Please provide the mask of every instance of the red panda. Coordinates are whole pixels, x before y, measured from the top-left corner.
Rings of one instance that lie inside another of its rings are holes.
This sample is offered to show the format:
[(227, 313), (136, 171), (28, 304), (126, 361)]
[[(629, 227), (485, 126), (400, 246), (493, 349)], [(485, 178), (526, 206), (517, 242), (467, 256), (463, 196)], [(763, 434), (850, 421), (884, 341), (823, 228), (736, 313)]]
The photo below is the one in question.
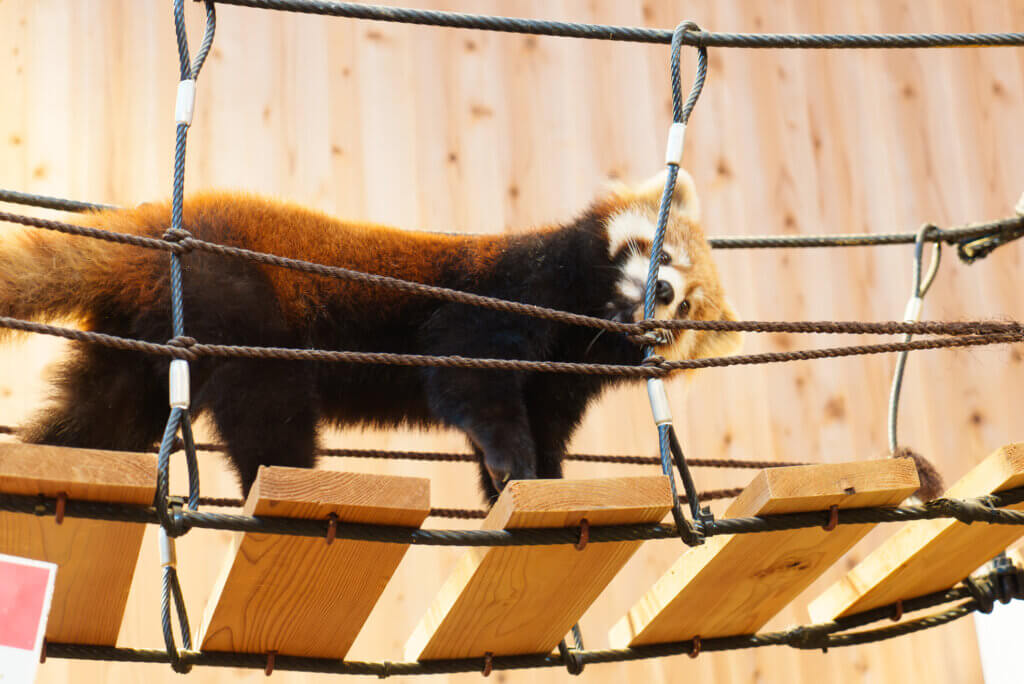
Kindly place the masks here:
[[(192, 363), (192, 413), (210, 415), (246, 494), (260, 465), (313, 466), (318, 425), (447, 426), (462, 430), (480, 461), (484, 496), (492, 499), (509, 479), (559, 477), (566, 445), (588, 406), (616, 378), (487, 370), (370, 366), (290, 361), (202, 358)], [(635, 321), (642, 317), (642, 297), (664, 175), (638, 187), (620, 187), (598, 199), (576, 219), (563, 225), (500, 236), (463, 236), (410, 231), (339, 220), (300, 206), (244, 194), (211, 192), (194, 195), (184, 202), (184, 228), (200, 239), (609, 319)], [(186, 334), (206, 343), (290, 347), (535, 360), (638, 364), (642, 349), (624, 336), (432, 299), (375, 286), (317, 276), (199, 252), (183, 254)], [(76, 318), (84, 329), (162, 343), (171, 337), (168, 256), (162, 252), (52, 233), (29, 231), (0, 244), (0, 315), (28, 319)], [(122, 450), (148, 449), (160, 438), (167, 415), (167, 359), (77, 343), (57, 371), (52, 403), (19, 432), (27, 442)], [(656, 317), (735, 321), (702, 230), (693, 180), (681, 172), (663, 250), (657, 292)], [(133, 234), (160, 237), (171, 221), (167, 202), (83, 215), (78, 223)], [(667, 358), (693, 358), (728, 353), (737, 347), (738, 333), (682, 331), (666, 336), (657, 352)]]

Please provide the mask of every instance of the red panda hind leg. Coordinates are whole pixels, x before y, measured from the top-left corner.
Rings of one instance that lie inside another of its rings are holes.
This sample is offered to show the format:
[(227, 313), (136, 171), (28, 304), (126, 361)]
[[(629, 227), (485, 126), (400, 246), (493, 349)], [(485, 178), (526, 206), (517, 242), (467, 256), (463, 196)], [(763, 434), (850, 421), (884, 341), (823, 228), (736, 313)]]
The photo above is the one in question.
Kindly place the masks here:
[(194, 408), (199, 411), (210, 411), (216, 429), (224, 443), (239, 477), (244, 498), (248, 495), (261, 465), (311, 468), (315, 463), (316, 431), (320, 416), (312, 365), (304, 362), (238, 359), (219, 363), (195, 395)]
[(168, 414), (166, 395), (166, 370), (161, 374), (155, 360), (132, 352), (80, 345), (57, 368), (51, 405), (45, 408), (26, 426), (19, 430), (21, 440), (32, 443), (128, 451), (140, 451), (150, 448), (161, 437)]

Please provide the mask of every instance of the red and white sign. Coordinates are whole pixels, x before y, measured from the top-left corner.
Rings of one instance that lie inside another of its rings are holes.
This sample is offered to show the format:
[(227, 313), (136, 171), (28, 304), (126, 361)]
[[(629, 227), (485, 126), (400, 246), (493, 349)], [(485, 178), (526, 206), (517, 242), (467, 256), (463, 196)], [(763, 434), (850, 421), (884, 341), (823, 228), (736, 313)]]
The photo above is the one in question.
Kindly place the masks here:
[(34, 679), (40, 655), (52, 598), (57, 567), (55, 564), (0, 554), (0, 684), (31, 684)]

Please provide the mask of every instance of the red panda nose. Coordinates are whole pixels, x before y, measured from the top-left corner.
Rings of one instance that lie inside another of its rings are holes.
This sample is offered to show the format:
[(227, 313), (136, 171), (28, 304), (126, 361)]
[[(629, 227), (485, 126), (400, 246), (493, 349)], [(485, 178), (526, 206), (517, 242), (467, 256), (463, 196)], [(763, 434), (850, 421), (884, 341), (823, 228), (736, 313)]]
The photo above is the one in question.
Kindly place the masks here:
[(672, 302), (674, 298), (674, 290), (671, 284), (665, 280), (658, 280), (655, 293), (657, 302), (664, 305)]

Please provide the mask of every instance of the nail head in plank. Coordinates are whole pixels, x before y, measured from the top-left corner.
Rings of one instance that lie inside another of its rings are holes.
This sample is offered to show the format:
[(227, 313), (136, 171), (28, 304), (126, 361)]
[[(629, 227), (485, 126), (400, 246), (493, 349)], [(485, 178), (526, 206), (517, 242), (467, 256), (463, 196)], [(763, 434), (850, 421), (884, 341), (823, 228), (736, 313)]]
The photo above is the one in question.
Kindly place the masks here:
[[(58, 567), (46, 638), (55, 642), (115, 645), (122, 620), (145, 529), (144, 524), (65, 517), (59, 526), (54, 518), (12, 513), (0, 513), (0, 553), (8, 554), (57, 563)], [(0, 493), (53, 497), (65, 493), (69, 499), (150, 505), (155, 495), (156, 460), (153, 455), (4, 442), (0, 447)]]
[[(484, 656), (488, 651), (496, 655), (548, 652), (552, 650), (643, 542), (590, 543), (581, 551), (571, 544), (527, 547), (473, 548), (463, 555), (405, 646), (406, 658), (422, 660)], [(483, 523), (483, 529), (510, 529), (528, 527), (577, 527), (585, 517), (591, 526), (659, 522), (671, 509), (671, 492), (665, 476), (583, 480), (538, 480), (510, 482)]]
[[(1024, 534), (1024, 527), (1012, 525), (965, 524), (950, 518), (907, 522), (846, 575), (810, 604), (809, 611), (814, 621), (823, 621), (948, 588), (963, 579)], [(971, 498), (1024, 485), (1024, 442), (999, 448), (965, 475), (944, 494), (951, 498)], [(1024, 503), (1006, 507), (1012, 510), (1024, 510)]]
[[(703, 545), (688, 550), (610, 632), (612, 648), (690, 639), (696, 636), (711, 637), (756, 632), (874, 526), (866, 525), (840, 525), (831, 531), (815, 528), (712, 537)], [(913, 464), (904, 458), (880, 461), (773, 468), (761, 471), (730, 506), (724, 517), (733, 517), (827, 510), (834, 505), (839, 508), (896, 505), (920, 486)]]
[[(233, 538), (227, 560), (207, 607), (199, 640), (204, 650), (335, 658), (344, 658), (409, 546), (339, 539), (328, 545), (325, 540), (281, 535), (238, 533)], [(244, 507), (246, 514), (323, 520), (333, 513), (343, 522), (419, 527), (429, 513), (429, 483), (427, 479), (262, 466)]]

